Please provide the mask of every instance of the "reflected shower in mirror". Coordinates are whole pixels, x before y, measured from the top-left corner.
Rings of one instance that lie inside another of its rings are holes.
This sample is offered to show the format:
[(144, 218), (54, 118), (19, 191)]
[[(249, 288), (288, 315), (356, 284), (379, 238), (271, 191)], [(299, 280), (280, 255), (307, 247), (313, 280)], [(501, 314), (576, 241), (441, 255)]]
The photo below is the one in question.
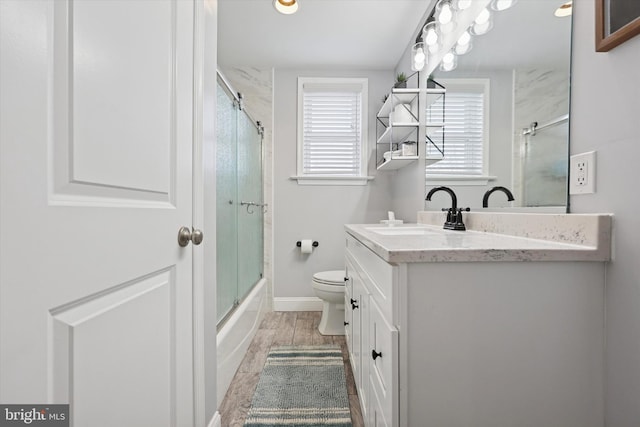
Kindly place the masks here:
[[(489, 208), (504, 207), (534, 208), (549, 211), (566, 211), (569, 140), (569, 96), (571, 41), (571, 16), (559, 18), (554, 15), (555, 10), (563, 4), (564, 0), (521, 0), (508, 10), (492, 13), (493, 27), (487, 34), (473, 36), (473, 48), (467, 53), (458, 56), (455, 70), (443, 72), (443, 67), (436, 68), (432, 77), (448, 89), (445, 100), (448, 120), (445, 118), (445, 159), (426, 168), (426, 190), (439, 185), (453, 186), (460, 199), (466, 204), (481, 209), (483, 194), (493, 186), (509, 187), (516, 199), (512, 203), (499, 195), (491, 198)], [(428, 210), (441, 209), (440, 205), (429, 203), (425, 206)]]

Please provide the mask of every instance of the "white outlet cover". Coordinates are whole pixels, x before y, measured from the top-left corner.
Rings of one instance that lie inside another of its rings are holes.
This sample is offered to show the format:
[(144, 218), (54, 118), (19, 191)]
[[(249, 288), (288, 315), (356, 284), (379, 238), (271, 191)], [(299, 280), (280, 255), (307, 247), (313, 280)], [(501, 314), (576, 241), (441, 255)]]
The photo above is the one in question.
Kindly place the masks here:
[(592, 194), (596, 191), (595, 183), (596, 177), (596, 152), (594, 151), (574, 155), (570, 157), (570, 173), (569, 192), (571, 195)]

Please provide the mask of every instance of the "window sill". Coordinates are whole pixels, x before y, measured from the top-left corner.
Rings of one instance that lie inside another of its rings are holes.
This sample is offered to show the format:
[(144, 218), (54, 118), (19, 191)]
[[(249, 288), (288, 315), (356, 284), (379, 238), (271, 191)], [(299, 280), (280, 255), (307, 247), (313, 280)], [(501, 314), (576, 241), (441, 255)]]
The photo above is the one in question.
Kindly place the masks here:
[(298, 185), (326, 185), (347, 186), (366, 185), (368, 181), (373, 180), (372, 176), (355, 177), (347, 176), (342, 177), (340, 176), (291, 176), (290, 180), (297, 180)]
[(497, 176), (473, 176), (451, 175), (441, 175), (437, 176), (426, 176), (426, 183), (429, 184), (431, 183), (441, 185), (456, 185), (479, 186), (487, 185), (489, 181), (497, 180)]

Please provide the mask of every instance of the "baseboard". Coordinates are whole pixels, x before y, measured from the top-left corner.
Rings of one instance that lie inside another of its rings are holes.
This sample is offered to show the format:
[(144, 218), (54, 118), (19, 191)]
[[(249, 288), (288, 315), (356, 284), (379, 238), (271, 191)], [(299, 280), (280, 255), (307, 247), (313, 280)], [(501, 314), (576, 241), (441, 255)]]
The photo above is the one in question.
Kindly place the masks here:
[(217, 410), (216, 412), (209, 423), (208, 423), (207, 427), (221, 427), (221, 417), (219, 412)]
[(273, 300), (274, 311), (322, 311), (322, 300), (316, 297), (275, 297)]

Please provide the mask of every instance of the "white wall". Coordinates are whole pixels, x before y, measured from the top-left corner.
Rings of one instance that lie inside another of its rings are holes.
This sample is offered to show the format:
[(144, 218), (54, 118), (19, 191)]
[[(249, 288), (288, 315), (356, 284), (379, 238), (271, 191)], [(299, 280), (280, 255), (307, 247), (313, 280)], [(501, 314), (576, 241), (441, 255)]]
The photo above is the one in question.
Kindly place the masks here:
[[(388, 173), (375, 173), (375, 113), (382, 104), (382, 98), (393, 85), (394, 75), (392, 71), (337, 71), (276, 69), (274, 75), (274, 149), (273, 153), (274, 223), (274, 297), (313, 297), (311, 282), (312, 274), (319, 271), (344, 268), (344, 223), (371, 223), (386, 218), (387, 212), (391, 207), (391, 198)], [(376, 177), (365, 186), (320, 186), (300, 185), (289, 177), (296, 175), (297, 101), (297, 80), (298, 76), (309, 77), (367, 77), (369, 89), (369, 174)], [(296, 241), (307, 238), (317, 240), (320, 246), (310, 255), (302, 255), (296, 246)]]
[(571, 211), (576, 213), (595, 212), (614, 212), (614, 256), (607, 268), (606, 316), (606, 427), (637, 427), (640, 423), (640, 316), (640, 203), (638, 196), (638, 181), (635, 177), (640, 156), (640, 35), (606, 53), (596, 53), (594, 46), (594, 1), (574, 2), (574, 10), (571, 121), (571, 153), (575, 154), (597, 149), (597, 194), (570, 197)]

